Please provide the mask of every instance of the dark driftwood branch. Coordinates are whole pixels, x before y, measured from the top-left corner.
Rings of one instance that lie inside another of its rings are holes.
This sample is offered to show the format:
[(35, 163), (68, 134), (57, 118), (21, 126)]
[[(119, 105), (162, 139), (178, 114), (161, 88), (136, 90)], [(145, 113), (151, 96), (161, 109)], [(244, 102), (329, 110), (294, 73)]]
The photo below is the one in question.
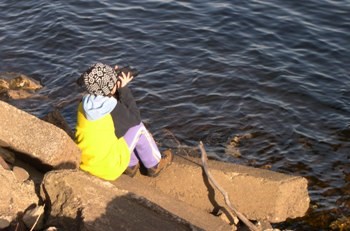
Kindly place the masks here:
[(219, 185), (208, 170), (207, 165), (207, 161), (206, 163), (207, 158), (207, 154), (204, 148), (204, 146), (202, 142), (200, 141), (199, 147), (201, 151), (202, 154), (201, 157), (203, 167), (206, 174), (209, 179), (219, 191), (223, 194), (225, 201), (225, 202), (231, 211), (235, 213), (237, 216), (250, 230), (255, 231), (260, 231), (260, 229), (251, 222), (241, 213), (233, 206), (229, 199), (228, 193)]

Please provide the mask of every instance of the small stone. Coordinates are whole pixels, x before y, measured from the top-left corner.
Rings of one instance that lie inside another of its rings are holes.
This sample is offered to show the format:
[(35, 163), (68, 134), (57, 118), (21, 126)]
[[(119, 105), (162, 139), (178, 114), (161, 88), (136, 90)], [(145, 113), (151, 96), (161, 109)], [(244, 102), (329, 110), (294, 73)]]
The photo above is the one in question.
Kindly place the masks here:
[(332, 222), (330, 226), (331, 230), (350, 230), (350, 217), (343, 217), (336, 220), (337, 221)]
[(43, 231), (55, 231), (59, 230), (55, 227), (48, 227), (48, 228)]
[[(222, 212), (219, 216), (225, 223), (230, 224), (232, 229), (230, 230), (234, 231), (232, 230), (237, 230), (237, 226), (235, 225), (237, 225), (239, 221), (238, 217), (234, 215), (231, 213), (229, 213), (230, 215), (227, 214)], [(229, 216), (231, 217), (228, 217)]]
[(3, 79), (0, 79), (0, 89), (9, 89), (10, 87), (9, 83), (7, 83), (9, 82)]
[[(23, 221), (25, 224), (27, 228), (31, 228), (35, 225), (34, 230), (39, 230), (43, 228), (43, 221), (44, 215), (43, 217), (44, 210), (44, 206), (37, 206), (33, 208), (28, 210), (27, 210), (23, 217)], [(35, 223), (37, 220), (38, 218), (38, 222), (35, 224)]]
[(6, 220), (8, 219), (0, 218), (0, 230), (2, 230), (6, 228), (10, 225), (10, 221)]
[(271, 169), (272, 167), (272, 165), (270, 164), (266, 164), (260, 167), (262, 169)]
[(23, 182), (29, 179), (29, 175), (30, 176), (28, 172), (24, 169), (20, 167), (16, 166), (12, 170), (14, 174), (17, 180), (17, 181), (22, 182)]
[(236, 158), (237, 158), (241, 157), (241, 153), (239, 148), (235, 147), (236, 146), (227, 145), (225, 150), (225, 154), (232, 156)]
[(270, 223), (271, 222), (269, 222), (265, 220), (260, 220), (257, 225), (262, 229), (260, 230), (264, 230), (264, 231), (268, 230), (273, 231), (271, 230), (276, 231), (278, 230), (274, 230)]

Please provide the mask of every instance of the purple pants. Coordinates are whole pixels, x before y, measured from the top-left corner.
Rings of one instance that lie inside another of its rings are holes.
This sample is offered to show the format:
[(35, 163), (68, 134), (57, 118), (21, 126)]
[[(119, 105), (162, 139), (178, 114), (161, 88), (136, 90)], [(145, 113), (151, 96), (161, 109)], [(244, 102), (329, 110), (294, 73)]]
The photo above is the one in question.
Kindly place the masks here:
[(124, 137), (131, 153), (131, 157), (130, 161), (129, 166), (135, 166), (140, 160), (145, 167), (149, 168), (153, 167), (158, 164), (161, 158), (160, 152), (152, 136), (145, 127), (142, 121), (140, 124), (130, 128), (126, 133)]

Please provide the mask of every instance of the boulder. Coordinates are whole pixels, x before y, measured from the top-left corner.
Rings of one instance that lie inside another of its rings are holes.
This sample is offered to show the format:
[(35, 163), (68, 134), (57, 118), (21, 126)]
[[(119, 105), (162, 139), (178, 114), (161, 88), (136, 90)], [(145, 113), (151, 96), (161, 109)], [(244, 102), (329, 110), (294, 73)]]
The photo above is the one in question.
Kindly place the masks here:
[(35, 91), (40, 89), (43, 87), (42, 86), (39, 81), (36, 80), (20, 73), (12, 72), (1, 72), (0, 75), (0, 97), (6, 99), (22, 99), (29, 98), (33, 96)]
[(24, 182), (22, 181), (18, 181), (15, 176), (11, 170), (5, 170), (0, 165), (0, 202), (1, 200), (0, 207), (0, 219), (3, 226), (8, 223), (8, 224), (17, 218), (18, 213), (24, 213), (24, 211), (32, 205), (38, 203), (39, 199), (35, 192), (35, 187), (33, 181), (28, 180)]
[[(287, 218), (294, 218), (304, 216), (309, 206), (310, 200), (307, 189), (307, 180), (299, 176), (293, 176), (262, 169), (243, 166), (230, 163), (221, 162), (209, 159), (208, 164), (209, 170), (215, 179), (219, 184), (228, 194), (233, 205), (250, 220), (255, 220), (268, 221), (272, 223), (284, 222)], [(175, 156), (173, 164), (162, 172), (158, 177), (152, 178), (139, 174), (134, 177), (135, 184), (129, 184), (127, 179), (122, 177), (113, 183), (118, 187), (128, 190), (140, 195), (144, 196), (143, 188), (148, 187), (155, 188), (163, 193), (204, 211), (211, 211), (215, 213), (226, 206), (222, 195), (208, 180), (201, 166), (201, 160), (197, 158)], [(148, 198), (157, 204), (157, 198), (148, 197)]]
[(32, 115), (16, 108), (0, 100), (0, 106), (2, 111), (0, 115), (0, 125), (2, 129), (0, 131), (0, 146), (8, 148), (20, 153), (23, 154), (22, 158), (28, 158), (34, 162), (40, 163), (43, 168), (77, 168), (80, 160), (80, 150), (71, 138), (67, 134), (66, 132), (59, 128)]
[[(41, 192), (46, 202), (46, 208), (50, 208), (46, 226), (53, 226), (63, 230), (128, 230), (195, 230), (199, 228), (189, 222), (173, 214), (143, 197), (118, 188), (109, 182), (100, 179), (78, 170), (60, 170), (46, 173), (41, 188)], [(177, 204), (173, 200), (174, 206), (182, 206)], [(219, 230), (222, 227), (218, 226)]]

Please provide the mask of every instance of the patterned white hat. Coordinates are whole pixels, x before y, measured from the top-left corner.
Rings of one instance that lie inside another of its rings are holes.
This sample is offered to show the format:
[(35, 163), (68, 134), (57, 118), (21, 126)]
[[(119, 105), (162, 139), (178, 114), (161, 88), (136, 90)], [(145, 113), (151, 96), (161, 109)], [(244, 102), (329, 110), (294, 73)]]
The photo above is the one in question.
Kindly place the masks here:
[(84, 84), (86, 89), (89, 93), (89, 94), (107, 96), (110, 94), (114, 87), (117, 81), (117, 77), (114, 70), (111, 66), (103, 64), (104, 63), (97, 63), (92, 65), (89, 69), (82, 74)]

